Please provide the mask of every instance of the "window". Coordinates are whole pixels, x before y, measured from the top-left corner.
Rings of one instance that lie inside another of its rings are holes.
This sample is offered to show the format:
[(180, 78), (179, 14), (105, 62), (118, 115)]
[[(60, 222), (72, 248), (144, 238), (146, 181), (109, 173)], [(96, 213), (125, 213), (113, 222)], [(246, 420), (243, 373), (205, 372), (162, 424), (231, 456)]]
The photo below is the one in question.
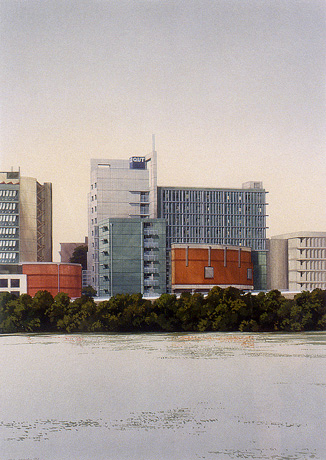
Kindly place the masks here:
[(20, 280), (18, 279), (11, 279), (11, 288), (16, 288), (20, 287)]
[(8, 287), (8, 279), (0, 279), (0, 288), (4, 288)]
[(251, 269), (247, 269), (247, 278), (248, 280), (252, 280), (252, 269), (250, 268)]
[(205, 267), (204, 270), (204, 275), (205, 279), (213, 279), (214, 277), (214, 267)]

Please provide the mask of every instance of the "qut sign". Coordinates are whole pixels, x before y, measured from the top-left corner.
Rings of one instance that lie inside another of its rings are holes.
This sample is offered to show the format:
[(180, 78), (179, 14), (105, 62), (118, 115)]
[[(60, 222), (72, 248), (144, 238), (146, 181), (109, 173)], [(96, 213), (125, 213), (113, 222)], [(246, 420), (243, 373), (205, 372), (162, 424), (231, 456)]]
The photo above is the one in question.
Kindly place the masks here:
[(129, 159), (129, 163), (130, 169), (146, 169), (145, 157), (140, 157), (134, 156)]

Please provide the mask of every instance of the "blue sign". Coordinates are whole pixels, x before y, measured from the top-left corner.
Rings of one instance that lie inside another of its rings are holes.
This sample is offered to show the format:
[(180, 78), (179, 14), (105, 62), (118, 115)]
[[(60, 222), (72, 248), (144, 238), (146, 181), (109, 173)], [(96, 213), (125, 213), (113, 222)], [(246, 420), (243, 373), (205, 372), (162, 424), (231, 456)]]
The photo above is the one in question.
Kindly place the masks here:
[(130, 169), (146, 169), (145, 157), (138, 157), (134, 156), (136, 157), (131, 157), (129, 160)]

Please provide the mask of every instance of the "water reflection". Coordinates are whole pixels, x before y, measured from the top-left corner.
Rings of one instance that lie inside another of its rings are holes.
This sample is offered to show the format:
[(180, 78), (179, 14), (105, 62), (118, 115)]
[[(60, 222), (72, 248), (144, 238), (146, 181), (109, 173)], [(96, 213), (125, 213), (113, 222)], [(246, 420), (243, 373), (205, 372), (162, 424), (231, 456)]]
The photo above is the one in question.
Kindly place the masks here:
[(185, 460), (261, 459), (286, 460), (326, 459), (324, 428), (326, 421), (326, 376), (324, 362), (326, 355), (326, 333), (298, 334), (186, 334), (112, 334), (32, 335), (0, 336), (2, 350), (0, 366), (1, 392), (0, 439), (1, 460), (35, 459), (44, 460)]

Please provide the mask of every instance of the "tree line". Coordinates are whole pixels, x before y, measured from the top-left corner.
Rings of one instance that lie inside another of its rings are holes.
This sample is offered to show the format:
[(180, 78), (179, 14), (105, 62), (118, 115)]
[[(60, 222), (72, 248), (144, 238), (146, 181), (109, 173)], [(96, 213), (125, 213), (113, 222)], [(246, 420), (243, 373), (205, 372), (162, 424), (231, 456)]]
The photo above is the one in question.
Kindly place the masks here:
[(299, 331), (326, 330), (326, 290), (316, 289), (311, 292), (305, 291), (298, 294), (292, 299), (286, 299), (279, 291), (275, 290), (266, 293), (262, 292), (257, 295), (242, 292), (232, 287), (224, 289), (215, 286), (207, 295), (184, 293), (179, 296), (164, 294), (154, 301), (143, 298), (141, 294), (119, 295), (98, 303), (91, 297), (85, 295), (72, 301), (66, 293), (60, 293), (53, 297), (48, 291), (38, 291), (33, 298), (27, 294), (22, 294), (18, 297), (6, 292), (0, 294), (0, 333), (38, 332), (142, 332), (239, 331), (243, 332), (278, 331)]
[(48, 291), (38, 291), (33, 298), (26, 293), (16, 297), (9, 293), (0, 293), (0, 333), (37, 332), (60, 332), (64, 333), (87, 332), (185, 332), (235, 331), (248, 332), (290, 331), (292, 332), (318, 330), (326, 330), (326, 290), (315, 289), (311, 292), (305, 291), (296, 295), (293, 299), (286, 299), (277, 289), (266, 293), (262, 292), (257, 295), (242, 292), (232, 287), (224, 289), (215, 286), (206, 297), (199, 293), (184, 293), (179, 296), (164, 294), (154, 301), (143, 298), (141, 294), (117, 295), (105, 301), (96, 303), (92, 297), (84, 296), (72, 301), (66, 293), (58, 293), (54, 298)]

